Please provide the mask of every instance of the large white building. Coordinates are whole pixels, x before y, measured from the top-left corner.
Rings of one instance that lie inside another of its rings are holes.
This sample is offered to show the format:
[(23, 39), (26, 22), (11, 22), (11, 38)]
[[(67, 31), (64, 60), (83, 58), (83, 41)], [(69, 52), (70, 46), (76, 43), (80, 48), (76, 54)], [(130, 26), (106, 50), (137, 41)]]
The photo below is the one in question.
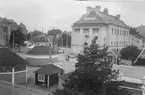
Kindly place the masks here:
[(96, 8), (88, 7), (87, 8), (87, 13), (83, 15), (80, 19), (73, 24), (72, 29), (72, 40), (71, 45), (72, 49), (72, 53), (76, 53), (77, 54), (83, 51), (84, 45), (88, 45), (90, 44), (92, 39), (96, 36), (98, 37), (97, 44), (101, 47), (105, 45), (109, 46), (109, 49), (115, 49), (119, 50), (126, 46), (130, 44), (129, 41), (129, 27), (121, 20), (120, 19), (120, 15), (114, 16), (108, 14), (108, 10), (106, 7), (103, 11), (103, 12), (100, 11), (101, 7), (99, 6), (94, 7)]

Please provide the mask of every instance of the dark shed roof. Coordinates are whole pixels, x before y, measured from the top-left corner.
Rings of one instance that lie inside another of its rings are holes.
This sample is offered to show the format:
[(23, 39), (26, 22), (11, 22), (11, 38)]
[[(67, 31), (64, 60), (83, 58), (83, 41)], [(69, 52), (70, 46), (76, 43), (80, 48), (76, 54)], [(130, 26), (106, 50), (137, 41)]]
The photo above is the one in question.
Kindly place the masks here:
[(48, 64), (48, 65), (41, 68), (33, 72), (36, 73), (41, 74), (50, 75), (62, 72), (63, 69), (60, 68), (52, 64)]
[(28, 65), (28, 62), (24, 59), (18, 55), (7, 48), (0, 48), (0, 67), (7, 67), (9, 68), (16, 67), (24, 66)]

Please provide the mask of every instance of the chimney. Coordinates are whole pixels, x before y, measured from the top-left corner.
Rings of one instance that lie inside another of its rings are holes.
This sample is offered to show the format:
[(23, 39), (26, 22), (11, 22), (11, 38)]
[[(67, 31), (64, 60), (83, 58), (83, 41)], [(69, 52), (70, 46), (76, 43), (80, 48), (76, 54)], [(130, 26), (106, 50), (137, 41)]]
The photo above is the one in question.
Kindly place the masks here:
[(119, 20), (121, 16), (122, 15), (118, 14), (116, 16)]
[(108, 14), (108, 9), (106, 8), (104, 8), (103, 12), (106, 14)]
[(96, 12), (100, 12), (101, 7), (100, 6), (96, 6), (95, 9)]
[(89, 6), (86, 8), (87, 10), (88, 15), (91, 11), (92, 9), (93, 8)]

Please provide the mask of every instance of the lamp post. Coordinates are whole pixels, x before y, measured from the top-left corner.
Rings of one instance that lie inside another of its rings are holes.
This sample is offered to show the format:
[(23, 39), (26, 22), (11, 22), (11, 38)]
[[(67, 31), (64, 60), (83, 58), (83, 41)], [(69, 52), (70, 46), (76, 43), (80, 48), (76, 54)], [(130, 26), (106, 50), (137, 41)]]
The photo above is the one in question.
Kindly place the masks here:
[(143, 85), (142, 88), (142, 95), (145, 95), (145, 76), (143, 76), (143, 78), (141, 80)]

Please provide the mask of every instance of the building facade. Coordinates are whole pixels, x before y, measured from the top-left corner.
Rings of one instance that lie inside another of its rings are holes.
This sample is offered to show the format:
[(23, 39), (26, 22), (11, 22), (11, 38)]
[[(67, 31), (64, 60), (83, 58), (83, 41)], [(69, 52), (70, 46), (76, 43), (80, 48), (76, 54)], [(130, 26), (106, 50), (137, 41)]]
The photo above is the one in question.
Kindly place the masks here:
[(137, 27), (137, 30), (136, 31), (145, 38), (145, 25), (139, 25), (141, 26)]
[(4, 46), (7, 46), (9, 43), (9, 38), (12, 30), (14, 30), (18, 28), (18, 27), (17, 23), (12, 20), (0, 17), (0, 44)]
[(94, 7), (96, 8), (88, 7), (87, 8), (87, 13), (83, 15), (80, 19), (73, 24), (72, 29), (72, 39), (71, 43), (72, 53), (78, 53), (82, 52), (85, 45), (89, 45), (91, 44), (91, 40), (96, 36), (98, 37), (97, 44), (101, 47), (103, 47), (105, 45), (109, 46), (109, 49), (115, 49), (119, 50), (128, 45), (129, 45), (129, 29), (127, 25), (122, 21), (120, 19), (120, 15), (114, 16), (108, 14), (108, 10), (109, 9), (105, 8), (102, 13), (100, 10), (102, 8), (99, 6)]
[(143, 44), (144, 40), (143, 42), (144, 38), (143, 39), (140, 35), (134, 34), (130, 34), (130, 38), (129, 42), (130, 40), (130, 45), (132, 45), (136, 46), (140, 49), (142, 49), (144, 46), (144, 42)]

